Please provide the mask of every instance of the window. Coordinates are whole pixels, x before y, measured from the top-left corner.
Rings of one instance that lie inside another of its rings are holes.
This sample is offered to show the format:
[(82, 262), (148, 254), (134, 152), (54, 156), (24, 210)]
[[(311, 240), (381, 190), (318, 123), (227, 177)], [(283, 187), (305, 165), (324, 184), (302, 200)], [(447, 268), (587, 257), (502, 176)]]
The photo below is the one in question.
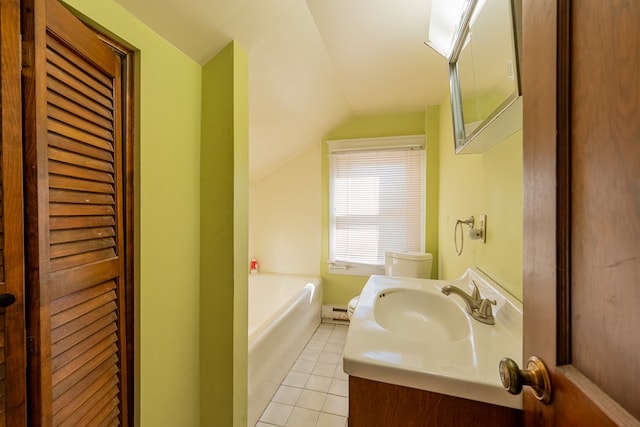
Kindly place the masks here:
[(424, 136), (404, 137), (329, 141), (330, 173), (330, 221), (329, 254), (330, 272), (338, 274), (363, 275), (384, 274), (384, 251), (424, 251), (425, 187), (425, 169)]

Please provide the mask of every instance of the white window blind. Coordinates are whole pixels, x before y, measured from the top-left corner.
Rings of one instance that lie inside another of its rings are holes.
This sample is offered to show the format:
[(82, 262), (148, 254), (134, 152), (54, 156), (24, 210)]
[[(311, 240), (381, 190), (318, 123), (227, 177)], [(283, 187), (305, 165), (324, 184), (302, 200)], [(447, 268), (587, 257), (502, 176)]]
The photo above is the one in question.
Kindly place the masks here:
[(329, 141), (330, 168), (330, 270), (337, 273), (352, 274), (380, 274), (383, 266), (385, 251), (424, 251), (425, 181), (424, 136), (413, 137), (384, 138), (335, 141)]

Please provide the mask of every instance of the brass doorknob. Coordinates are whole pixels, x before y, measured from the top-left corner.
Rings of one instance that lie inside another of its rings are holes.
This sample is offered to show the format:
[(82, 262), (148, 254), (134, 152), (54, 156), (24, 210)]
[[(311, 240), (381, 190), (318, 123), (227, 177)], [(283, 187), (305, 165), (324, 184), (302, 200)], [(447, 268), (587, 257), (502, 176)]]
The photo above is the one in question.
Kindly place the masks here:
[(499, 366), (500, 377), (505, 390), (512, 394), (518, 394), (522, 391), (522, 387), (526, 385), (532, 387), (534, 395), (536, 398), (546, 404), (551, 403), (551, 383), (547, 368), (541, 360), (534, 355), (527, 361), (527, 370), (520, 370), (516, 362), (509, 358), (505, 358), (501, 359)]

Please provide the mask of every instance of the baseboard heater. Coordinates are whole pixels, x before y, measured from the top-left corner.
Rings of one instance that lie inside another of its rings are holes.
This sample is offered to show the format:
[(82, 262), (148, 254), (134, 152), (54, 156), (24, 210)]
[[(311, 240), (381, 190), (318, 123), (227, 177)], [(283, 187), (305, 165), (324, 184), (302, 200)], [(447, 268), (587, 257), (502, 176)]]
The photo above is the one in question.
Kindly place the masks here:
[(347, 308), (347, 306), (337, 305), (338, 306), (330, 305), (323, 305), (321, 313), (321, 321), (327, 323), (331, 323), (348, 324), (349, 322)]

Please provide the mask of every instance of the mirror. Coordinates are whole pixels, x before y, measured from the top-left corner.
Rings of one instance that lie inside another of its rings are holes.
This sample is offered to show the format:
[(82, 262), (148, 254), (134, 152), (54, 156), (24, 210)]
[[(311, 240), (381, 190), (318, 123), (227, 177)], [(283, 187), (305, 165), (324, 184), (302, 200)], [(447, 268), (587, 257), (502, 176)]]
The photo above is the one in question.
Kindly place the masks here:
[(453, 48), (449, 62), (451, 98), (453, 119), (455, 148), (456, 153), (473, 153), (484, 152), (522, 127), (522, 102), (519, 78), (518, 47), (518, 39), (519, 17), (521, 12), (519, 0), (470, 0), (467, 5), (453, 43)]

